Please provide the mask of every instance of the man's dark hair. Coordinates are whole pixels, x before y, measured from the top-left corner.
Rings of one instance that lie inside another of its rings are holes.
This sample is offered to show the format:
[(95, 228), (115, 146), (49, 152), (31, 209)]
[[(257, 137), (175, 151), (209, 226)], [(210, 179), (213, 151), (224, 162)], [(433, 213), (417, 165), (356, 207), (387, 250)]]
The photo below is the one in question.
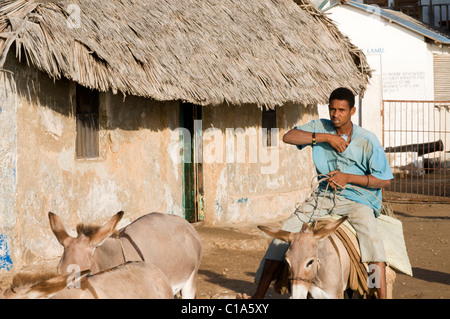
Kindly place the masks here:
[(355, 99), (354, 95), (352, 91), (346, 88), (342, 87), (335, 89), (331, 94), (329, 98), (329, 103), (330, 105), (332, 100), (345, 100), (349, 103), (350, 109), (354, 107), (355, 103)]

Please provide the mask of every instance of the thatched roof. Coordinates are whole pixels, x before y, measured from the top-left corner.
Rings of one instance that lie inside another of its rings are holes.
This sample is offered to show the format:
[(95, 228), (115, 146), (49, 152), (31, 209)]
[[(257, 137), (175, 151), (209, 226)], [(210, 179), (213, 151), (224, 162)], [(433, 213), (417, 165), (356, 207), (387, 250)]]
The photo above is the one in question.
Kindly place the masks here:
[[(0, 70), (3, 65), (8, 50), (15, 43), (17, 57), (23, 59), (21, 52), (25, 53), (27, 62), (46, 72), (54, 79), (65, 77), (90, 88), (152, 98), (158, 100), (180, 100), (205, 105), (254, 103), (271, 107), (289, 102), (300, 102), (304, 104), (324, 103), (333, 89), (339, 86), (347, 86), (357, 93), (366, 88), (370, 71), (365, 56), (342, 35), (332, 21), (304, 0), (220, 0), (53, 0), (0, 0)], [(81, 21), (76, 21), (78, 8)]]

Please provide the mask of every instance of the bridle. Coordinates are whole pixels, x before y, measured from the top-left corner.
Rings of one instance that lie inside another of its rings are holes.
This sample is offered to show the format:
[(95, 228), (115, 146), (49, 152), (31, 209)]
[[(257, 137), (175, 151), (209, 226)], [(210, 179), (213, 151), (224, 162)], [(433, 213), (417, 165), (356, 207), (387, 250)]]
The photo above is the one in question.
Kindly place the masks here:
[[(314, 280), (310, 280), (299, 276), (294, 277), (290, 276), (289, 275), (288, 280), (292, 282), (295, 281), (302, 281), (310, 284), (314, 282)], [(340, 265), (341, 263), (341, 258), (338, 247), (337, 246), (334, 239), (333, 240), (332, 236), (330, 236), (328, 237), (332, 244), (337, 254), (339, 261)], [(318, 268), (316, 269), (319, 269), (320, 264), (320, 260), (318, 259), (317, 258)]]
[(295, 281), (302, 281), (308, 283), (313, 283), (313, 280), (309, 280), (301, 277), (296, 276), (298, 277), (288, 277), (288, 280), (292, 281), (290, 282)]
[[(292, 282), (291, 283), (295, 281), (302, 281), (310, 284), (316, 281), (314, 280), (316, 276), (314, 276), (314, 278), (310, 280), (311, 279), (307, 279), (299, 276), (292, 277), (294, 276), (290, 276), (289, 275), (288, 280)], [(317, 270), (319, 269), (320, 265), (320, 261), (317, 257), (316, 261), (317, 263)]]

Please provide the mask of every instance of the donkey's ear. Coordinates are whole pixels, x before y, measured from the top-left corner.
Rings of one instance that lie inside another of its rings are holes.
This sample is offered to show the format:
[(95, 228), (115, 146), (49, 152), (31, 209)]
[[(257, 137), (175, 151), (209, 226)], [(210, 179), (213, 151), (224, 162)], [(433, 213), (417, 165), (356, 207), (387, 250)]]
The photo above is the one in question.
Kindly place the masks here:
[(61, 218), (55, 214), (49, 211), (48, 215), (50, 223), (50, 226), (54, 234), (59, 242), (62, 246), (66, 246), (67, 245), (69, 240), (73, 238), (67, 233)]
[(99, 246), (100, 244), (114, 232), (117, 225), (123, 216), (124, 212), (120, 211), (120, 212), (116, 213), (108, 222), (99, 228), (96, 232), (89, 236), (89, 240), (91, 245), (95, 247)]
[(289, 243), (291, 240), (290, 241), (291, 235), (293, 233), (279, 229), (277, 229), (260, 225), (258, 228), (267, 234), (272, 237)]
[(346, 216), (337, 220), (328, 222), (323, 226), (316, 229), (314, 229), (313, 234), (314, 232), (314, 237), (318, 239), (322, 239), (325, 238), (335, 232), (338, 227), (349, 218)]

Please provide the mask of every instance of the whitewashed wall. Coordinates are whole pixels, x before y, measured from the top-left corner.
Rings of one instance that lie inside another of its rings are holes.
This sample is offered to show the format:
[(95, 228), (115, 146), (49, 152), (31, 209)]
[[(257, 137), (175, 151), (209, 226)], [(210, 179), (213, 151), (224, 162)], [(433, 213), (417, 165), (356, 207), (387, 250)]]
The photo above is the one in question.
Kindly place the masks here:
[[(362, 101), (361, 107), (357, 102), (357, 113), (354, 117), (354, 122), (374, 132), (381, 141), (382, 134), (381, 115), (381, 106), (382, 100), (434, 100), (433, 67), (433, 53), (449, 53), (449, 48), (433, 45), (426, 42), (424, 36), (393, 23), (379, 16), (376, 11), (372, 12), (359, 9), (346, 5), (341, 5), (328, 10), (329, 17), (335, 21), (341, 32), (348, 36), (353, 44), (360, 48), (366, 55), (369, 63), (374, 72), (369, 86)], [(328, 117), (327, 106), (322, 106), (318, 114), (322, 117)], [(361, 123), (359, 121), (359, 113), (362, 109)]]

